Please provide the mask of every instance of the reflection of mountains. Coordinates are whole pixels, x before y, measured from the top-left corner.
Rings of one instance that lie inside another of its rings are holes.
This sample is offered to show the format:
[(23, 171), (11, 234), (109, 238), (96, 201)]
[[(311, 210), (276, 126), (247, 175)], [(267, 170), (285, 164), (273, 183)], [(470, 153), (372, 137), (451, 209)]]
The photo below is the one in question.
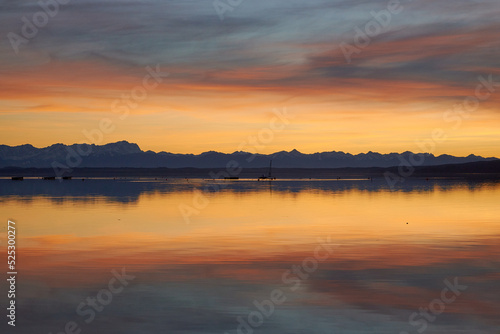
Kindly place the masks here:
[(172, 184), (157, 182), (136, 182), (107, 179), (87, 179), (84, 181), (75, 178), (74, 180), (61, 182), (57, 181), (35, 180), (14, 181), (8, 180), (0, 180), (0, 201), (6, 197), (15, 197), (21, 200), (31, 200), (32, 197), (41, 196), (45, 197), (56, 202), (62, 202), (66, 200), (77, 201), (94, 201), (99, 197), (111, 202), (132, 203), (138, 201), (140, 195), (144, 193), (169, 192), (178, 191), (179, 187), (172, 187)]
[(91, 202), (101, 199), (111, 202), (127, 204), (137, 202), (142, 194), (162, 194), (198, 191), (214, 193), (219, 191), (241, 193), (259, 192), (298, 193), (305, 191), (332, 193), (339, 193), (349, 191), (359, 191), (376, 192), (380, 191), (419, 192), (445, 191), (460, 187), (466, 187), (472, 190), (498, 185), (498, 182), (480, 182), (457, 180), (433, 180), (409, 179), (391, 189), (385, 179), (381, 178), (371, 180), (282, 180), (269, 182), (263, 181), (259, 182), (242, 180), (234, 181), (179, 180), (172, 182), (149, 180), (86, 179), (84, 182), (78, 179), (63, 182), (39, 180), (14, 181), (10, 180), (0, 180), (0, 202), (8, 198), (14, 198), (23, 201), (29, 201), (36, 197), (41, 196), (56, 202), (72, 201), (83, 202)]

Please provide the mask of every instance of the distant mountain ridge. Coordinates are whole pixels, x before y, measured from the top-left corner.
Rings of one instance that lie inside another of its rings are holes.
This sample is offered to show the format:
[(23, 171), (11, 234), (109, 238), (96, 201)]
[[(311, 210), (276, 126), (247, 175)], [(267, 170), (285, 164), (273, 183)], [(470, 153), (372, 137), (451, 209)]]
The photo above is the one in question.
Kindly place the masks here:
[(85, 144), (76, 144), (70, 145), (56, 144), (43, 148), (36, 148), (29, 144), (17, 146), (0, 145), (0, 167), (51, 168), (55, 162), (58, 166), (79, 167), (109, 167), (154, 168), (162, 167), (173, 168), (218, 168), (225, 167), (229, 161), (236, 161), (238, 166), (245, 168), (258, 168), (268, 166), (271, 159), (275, 168), (333, 168), (356, 167), (388, 167), (401, 165), (405, 161), (416, 162), (423, 161), (422, 166), (431, 166), (497, 160), (497, 158), (484, 158), (480, 156), (472, 155), (465, 157), (457, 157), (449, 155), (417, 154), (410, 152), (383, 154), (373, 152), (363, 153), (355, 155), (347, 153), (334, 151), (310, 154), (305, 154), (296, 150), (288, 151), (282, 151), (270, 154), (255, 154), (239, 151), (230, 154), (211, 151), (202, 153), (198, 155), (190, 154), (177, 154), (165, 152), (142, 151), (137, 144), (123, 141), (103, 145)]

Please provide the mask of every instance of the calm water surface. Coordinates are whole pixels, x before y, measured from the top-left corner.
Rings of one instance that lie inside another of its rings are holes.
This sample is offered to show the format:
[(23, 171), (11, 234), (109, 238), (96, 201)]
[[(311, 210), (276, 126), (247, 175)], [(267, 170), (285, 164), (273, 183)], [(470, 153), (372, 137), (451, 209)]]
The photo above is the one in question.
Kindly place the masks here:
[[(14, 219), (17, 227), (17, 324), (15, 333), (206, 333), (500, 333), (500, 183), (440, 180), (407, 180), (402, 187), (391, 191), (383, 180), (279, 180), (274, 182), (181, 180), (130, 180), (93, 179), (58, 182), (38, 180), (14, 181), (3, 179), (0, 183), (1, 246), (5, 251), (7, 219)], [(8, 289), (4, 280), (0, 285), (3, 296)], [(2, 250), (1, 261), (6, 264), (6, 252)], [(2, 298), (2, 310), (6, 307), (6, 298)]]

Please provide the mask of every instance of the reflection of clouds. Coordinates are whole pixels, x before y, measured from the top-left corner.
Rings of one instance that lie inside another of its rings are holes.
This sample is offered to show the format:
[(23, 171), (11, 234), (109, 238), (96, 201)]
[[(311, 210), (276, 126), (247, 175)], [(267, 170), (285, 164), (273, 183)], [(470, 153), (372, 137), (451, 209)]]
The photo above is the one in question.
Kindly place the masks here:
[[(306, 252), (290, 258), (285, 254), (272, 258), (250, 258), (224, 263), (196, 263), (173, 265), (163, 262), (160, 252), (156, 257), (149, 254), (147, 259), (155, 259), (152, 266), (131, 268), (130, 274), (138, 276), (133, 285), (116, 297), (85, 331), (98, 334), (103, 333), (233, 333), (237, 325), (236, 319), (238, 315), (244, 316), (254, 310), (252, 301), (268, 299), (270, 291), (280, 287), (288, 298), (259, 329), (259, 333), (390, 333), (408, 329), (408, 316), (420, 307), (426, 307), (433, 298), (438, 298), (445, 278), (456, 276), (470, 287), (428, 328), (427, 333), (462, 333), (465, 327), (471, 333), (480, 329), (485, 333), (491, 333), (499, 324), (497, 317), (500, 301), (495, 289), (498, 285), (498, 237), (474, 246), (400, 245), (388, 245), (384, 252), (357, 245), (357, 258), (353, 260), (351, 252), (341, 252), (322, 264), (314, 274), (294, 293), (281, 280), (281, 273), (299, 258), (310, 254)], [(21, 334), (35, 330), (49, 332), (57, 329), (69, 320), (82, 321), (73, 311), (82, 299), (96, 294), (106, 280), (108, 269), (113, 263), (105, 263), (95, 271), (87, 272), (88, 277), (73, 285), (71, 276), (86, 271), (87, 262), (80, 262), (74, 269), (64, 268), (44, 274), (49, 276), (46, 283), (34, 282), (31, 274), (26, 274), (21, 287), (26, 292), (19, 300), (22, 312), (27, 319), (18, 330)], [(49, 279), (53, 275), (66, 275), (68, 285)], [(406, 254), (407, 262), (392, 261), (397, 252)], [(247, 276), (245, 272), (256, 272), (257, 276)]]

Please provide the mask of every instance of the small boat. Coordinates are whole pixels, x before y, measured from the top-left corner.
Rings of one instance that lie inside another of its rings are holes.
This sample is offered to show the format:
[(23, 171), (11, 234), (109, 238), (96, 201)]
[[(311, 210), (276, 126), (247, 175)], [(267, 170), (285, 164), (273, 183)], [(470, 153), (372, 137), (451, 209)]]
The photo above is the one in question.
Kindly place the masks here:
[(258, 178), (258, 181), (263, 180), (276, 180), (276, 177), (273, 177), (272, 174), (272, 161), (271, 159), (268, 174), (267, 176), (263, 174), (264, 175), (260, 175), (262, 176)]
[(47, 176), (42, 178), (44, 179), (42, 180), (54, 180), (57, 178), (54, 176)]
[(24, 180), (24, 177), (20, 176), (16, 176), (11, 178), (13, 180), (19, 180), (17, 181), (22, 180), (20, 181)]
[(65, 176), (61, 178), (64, 180), (70, 180), (73, 178), (70, 176)]

